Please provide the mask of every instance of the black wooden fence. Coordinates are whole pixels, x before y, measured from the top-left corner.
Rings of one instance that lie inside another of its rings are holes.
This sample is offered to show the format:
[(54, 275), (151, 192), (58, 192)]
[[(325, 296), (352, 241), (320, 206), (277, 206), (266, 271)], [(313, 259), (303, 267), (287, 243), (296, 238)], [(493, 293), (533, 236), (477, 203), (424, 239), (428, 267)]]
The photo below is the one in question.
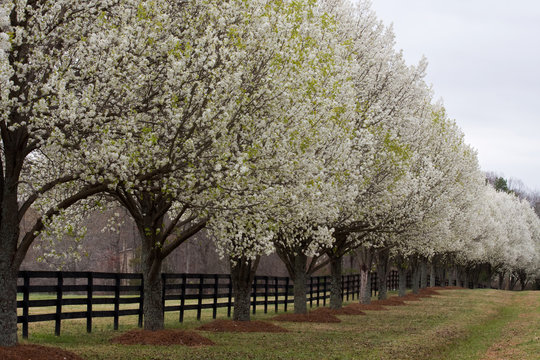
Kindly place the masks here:
[[(19, 275), (17, 308), (19, 313), (18, 322), (22, 324), (22, 333), (24, 338), (28, 338), (28, 324), (34, 322), (55, 321), (55, 335), (60, 335), (62, 320), (73, 319), (86, 319), (86, 328), (89, 333), (92, 329), (92, 318), (112, 317), (114, 329), (118, 329), (120, 316), (134, 315), (138, 317), (138, 325), (142, 327), (143, 313), (143, 280), (141, 274), (86, 272), (21, 271)], [(165, 312), (179, 311), (179, 321), (182, 322), (186, 311), (196, 311), (196, 318), (200, 320), (203, 309), (212, 309), (212, 318), (216, 318), (218, 309), (225, 308), (230, 318), (233, 305), (231, 275), (215, 274), (164, 274), (162, 276), (162, 290)], [(287, 277), (256, 276), (252, 285), (251, 304), (253, 313), (260, 309), (266, 313), (272, 308), (276, 313), (280, 307), (286, 312), (293, 301), (293, 282)], [(307, 281), (307, 301), (310, 306), (325, 306), (330, 296), (330, 276), (314, 276)], [(360, 294), (360, 275), (342, 275), (342, 298), (346, 301), (358, 298)], [(394, 271), (387, 277), (388, 290), (395, 290), (398, 286), (398, 272)], [(371, 273), (371, 284), (372, 296), (377, 293), (377, 273)], [(93, 308), (101, 305), (106, 305), (106, 310)], [(74, 311), (72, 306), (78, 306), (79, 311)], [(32, 313), (30, 309), (41, 308)]]

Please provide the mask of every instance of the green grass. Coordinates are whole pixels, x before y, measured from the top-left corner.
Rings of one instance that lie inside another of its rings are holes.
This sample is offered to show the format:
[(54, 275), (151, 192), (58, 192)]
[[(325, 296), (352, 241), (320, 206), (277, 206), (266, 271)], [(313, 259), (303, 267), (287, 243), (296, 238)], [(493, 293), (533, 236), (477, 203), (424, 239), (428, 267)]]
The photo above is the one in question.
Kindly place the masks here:
[[(391, 307), (386, 311), (368, 311), (366, 316), (340, 316), (342, 323), (336, 324), (275, 323), (288, 329), (290, 333), (219, 333), (199, 332), (215, 342), (216, 346), (198, 347), (168, 346), (123, 346), (110, 343), (110, 338), (118, 334), (112, 328), (112, 319), (95, 319), (92, 334), (86, 334), (84, 321), (68, 320), (62, 322), (62, 336), (54, 337), (52, 323), (31, 324), (29, 342), (61, 347), (74, 352), (86, 359), (331, 359), (522, 359), (540, 359), (539, 325), (540, 321), (540, 292), (512, 292), (492, 290), (444, 290), (441, 295), (409, 303), (405, 306)], [(194, 329), (202, 323), (211, 321), (211, 311), (205, 310), (201, 323), (195, 319), (195, 312), (187, 312), (184, 323), (178, 323), (178, 313), (166, 313), (166, 328)], [(120, 332), (135, 327), (136, 317), (120, 318)], [(275, 314), (271, 306), (267, 315), (258, 310), (253, 319), (268, 320)], [(219, 317), (226, 316), (226, 308), (218, 312)]]

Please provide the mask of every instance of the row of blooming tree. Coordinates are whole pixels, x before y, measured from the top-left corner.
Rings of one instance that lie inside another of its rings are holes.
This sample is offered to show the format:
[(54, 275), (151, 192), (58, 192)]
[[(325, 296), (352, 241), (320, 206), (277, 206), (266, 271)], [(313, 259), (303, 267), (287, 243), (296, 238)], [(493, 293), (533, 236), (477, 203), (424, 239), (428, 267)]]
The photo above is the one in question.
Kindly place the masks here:
[[(17, 270), (34, 240), (80, 234), (85, 213), (94, 207), (123, 206), (140, 230), (144, 284), (144, 328), (154, 330), (164, 328), (160, 275), (162, 262), (173, 250), (205, 227), (214, 237), (219, 253), (230, 261), (235, 300), (234, 319), (249, 320), (250, 285), (261, 255), (276, 252), (285, 264), (295, 284), (295, 312), (306, 312), (305, 277), (329, 263), (332, 275), (331, 308), (341, 307), (341, 265), (344, 254), (359, 254), (364, 290), (368, 272), (375, 263), (381, 276), (394, 264), (403, 276), (409, 269), (424, 286), (427, 270), (454, 269), (454, 276), (477, 278), (482, 267), (489, 267), (490, 274), (517, 273), (525, 279), (539, 269), (540, 223), (529, 204), (486, 186), (474, 150), (464, 143), (460, 129), (448, 117), (424, 81), (425, 61), (409, 67), (394, 48), (393, 33), (370, 11), (369, 2), (351, 3), (344, 0), (206, 0), (202, 1), (138, 0), (11, 0), (0, 4), (0, 128), (1, 134), (0, 221), (0, 346), (11, 346), (17, 343), (16, 290)], [(41, 214), (27, 233), (20, 233), (20, 221), (31, 207)]]

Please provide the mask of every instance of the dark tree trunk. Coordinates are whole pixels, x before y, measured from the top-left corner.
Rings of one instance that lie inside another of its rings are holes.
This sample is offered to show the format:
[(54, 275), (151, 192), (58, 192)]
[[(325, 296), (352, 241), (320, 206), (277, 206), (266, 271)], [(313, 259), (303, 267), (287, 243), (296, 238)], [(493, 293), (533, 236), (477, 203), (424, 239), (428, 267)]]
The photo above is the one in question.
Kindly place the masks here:
[(509, 288), (509, 290), (514, 290), (516, 283), (517, 285), (518, 278), (513, 275), (510, 275)]
[(446, 281), (447, 273), (445, 268), (443, 267), (439, 267), (437, 272), (438, 272), (439, 276), (438, 274), (440, 285), (441, 287), (445, 287), (446, 285)]
[(505, 272), (503, 271), (498, 274), (498, 289), (501, 290), (503, 289), (504, 278)]
[(164, 329), (164, 314), (162, 294), (162, 284), (161, 273), (154, 275), (150, 275), (145, 272), (143, 273), (144, 285), (144, 304), (143, 308), (144, 320), (144, 329), (154, 331)]
[(370, 304), (371, 300), (371, 282), (369, 269), (362, 267), (360, 271), (360, 278), (361, 282), (360, 291), (360, 303), (365, 304)]
[(342, 308), (342, 256), (337, 257), (332, 257), (330, 260), (331, 269), (330, 302), (330, 309), (338, 309)]
[[(17, 279), (18, 271), (22, 257), (16, 257), (19, 233), (18, 207), (17, 200), (17, 185), (7, 181), (3, 186), (3, 190), (1, 205), (0, 242), (0, 346), (15, 346), (17, 343)], [(14, 262), (14, 258), (18, 258), (21, 260)]]
[(479, 269), (474, 269), (472, 272), (472, 277), (473, 289), (477, 289), (478, 288), (479, 278)]
[(233, 320), (238, 321), (250, 321), (250, 300), (251, 288), (260, 257), (253, 261), (245, 258), (241, 258), (231, 262), (231, 277), (234, 302)]
[(402, 297), (406, 295), (406, 280), (408, 268), (408, 262), (406, 258), (400, 255), (398, 255), (394, 257), (394, 262), (398, 270), (398, 277), (399, 281), (398, 286), (398, 296)]
[(411, 264), (412, 270), (412, 290), (413, 294), (418, 294), (420, 289), (420, 270), (417, 262), (415, 260), (413, 264)]
[(369, 304), (371, 301), (371, 284), (370, 271), (372, 266), (373, 258), (373, 250), (365, 247), (360, 247), (357, 251), (360, 267), (360, 303), (365, 304)]
[(524, 291), (528, 283), (527, 274), (524, 270), (520, 270), (518, 274), (519, 275), (520, 289), (522, 291)]
[[(16, 299), (17, 291), (17, 271), (5, 266), (5, 263), (3, 258), (0, 267), (0, 346), (15, 346), (17, 343), (17, 315), (16, 311), (17, 307)], [(5, 257), (3, 253), (1, 257)]]
[(457, 267), (453, 266), (455, 267), (451, 267), (448, 274), (449, 282), (449, 286), (459, 286), (458, 281), (457, 271)]
[(435, 287), (436, 285), (436, 267), (434, 263), (432, 261), (430, 264), (430, 274), (429, 287)]
[(299, 314), (303, 314), (307, 313), (306, 283), (306, 279), (307, 277), (306, 272), (307, 256), (304, 254), (297, 254), (294, 259), (295, 263), (294, 264), (294, 313)]
[(423, 289), (427, 287), (427, 265), (425, 260), (421, 260), (420, 263), (420, 287)]
[(389, 271), (389, 249), (382, 249), (377, 252), (377, 271), (378, 293), (378, 299), (381, 300), (387, 299), (387, 278)]
[(407, 269), (401, 266), (398, 267), (399, 281), (399, 289), (398, 296), (402, 297), (406, 295), (406, 283)]
[(164, 329), (164, 314), (162, 292), (162, 281), (161, 276), (162, 260), (150, 249), (143, 249), (142, 258), (142, 263), (144, 287), (144, 298), (143, 309), (144, 329), (154, 331)]

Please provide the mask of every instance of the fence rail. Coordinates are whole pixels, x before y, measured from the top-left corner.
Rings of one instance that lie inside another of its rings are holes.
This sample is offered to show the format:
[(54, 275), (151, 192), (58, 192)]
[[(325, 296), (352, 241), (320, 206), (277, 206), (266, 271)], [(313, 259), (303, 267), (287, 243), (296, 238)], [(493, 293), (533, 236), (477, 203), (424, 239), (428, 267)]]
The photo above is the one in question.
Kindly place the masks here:
[[(120, 316), (134, 315), (138, 317), (138, 327), (142, 326), (143, 316), (143, 281), (142, 274), (87, 272), (20, 271), (18, 283), (18, 323), (22, 324), (22, 336), (28, 338), (28, 323), (54, 321), (55, 335), (60, 335), (62, 320), (73, 319), (86, 319), (87, 332), (92, 332), (92, 319), (104, 317), (112, 318), (114, 329), (118, 330)], [(162, 292), (165, 312), (179, 311), (179, 321), (183, 322), (186, 311), (196, 311), (196, 319), (200, 320), (203, 309), (212, 309), (212, 318), (216, 318), (218, 309), (225, 307), (230, 318), (233, 305), (231, 275), (217, 274), (173, 274), (163, 273), (162, 278)], [(294, 303), (293, 292), (293, 283), (288, 277), (256, 276), (252, 284), (251, 305), (253, 314), (261, 310), (266, 313), (270, 310), (277, 312), (280, 307), (286, 312), (289, 304)], [(330, 296), (330, 276), (316, 276), (308, 279), (306, 296), (309, 307), (325, 305)], [(347, 301), (358, 298), (360, 294), (360, 274), (342, 275), (342, 298)], [(393, 290), (398, 288), (398, 272), (392, 271), (387, 278), (388, 289)], [(377, 273), (370, 273), (370, 281), (372, 296), (377, 293)], [(54, 311), (43, 313), (32, 313), (32, 308), (46, 308), (54, 308)], [(107, 305), (107, 310), (95, 309), (95, 305)], [(74, 311), (73, 306), (78, 306), (78, 311)]]

